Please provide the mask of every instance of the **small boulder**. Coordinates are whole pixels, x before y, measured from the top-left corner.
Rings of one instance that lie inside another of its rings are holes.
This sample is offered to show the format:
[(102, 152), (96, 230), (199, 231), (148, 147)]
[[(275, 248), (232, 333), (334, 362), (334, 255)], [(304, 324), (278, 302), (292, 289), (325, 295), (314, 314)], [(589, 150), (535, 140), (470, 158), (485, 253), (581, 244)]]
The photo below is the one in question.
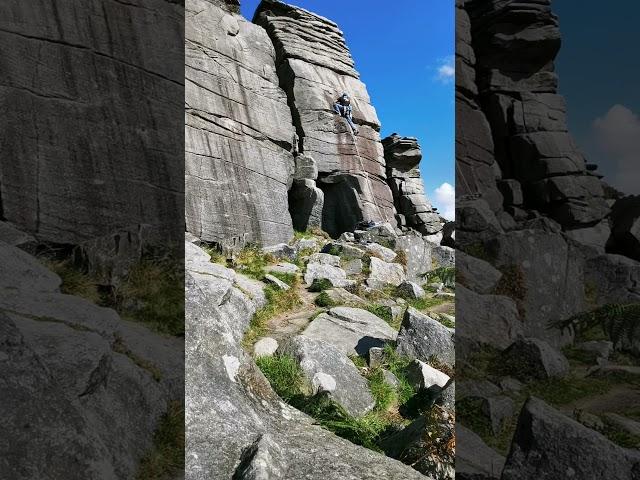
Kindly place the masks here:
[(343, 288), (332, 288), (324, 291), (333, 304), (334, 303), (335, 305), (359, 306), (367, 305), (367, 302), (361, 298), (349, 292)]
[(402, 298), (409, 299), (418, 299), (422, 298), (426, 296), (424, 289), (419, 285), (413, 282), (409, 281), (405, 281), (396, 288), (396, 294)]
[(307, 251), (307, 252), (311, 251), (316, 252), (320, 250), (319, 244), (316, 240), (312, 239), (304, 239), (304, 238), (295, 242), (294, 247), (298, 254), (303, 251)]
[(396, 376), (391, 372), (383, 369), (382, 372), (384, 382), (393, 387), (396, 388), (400, 385), (400, 382)]
[(426, 363), (419, 360), (415, 360), (407, 367), (407, 377), (409, 382), (417, 389), (428, 389), (435, 385), (441, 388), (445, 387), (451, 378), (448, 375), (432, 367)]
[(300, 271), (298, 266), (294, 264), (286, 262), (281, 262), (275, 265), (270, 266), (266, 269), (270, 272), (274, 272), (288, 274), (294, 274)]
[(397, 339), (397, 353), (426, 362), (432, 356), (442, 363), (452, 366), (455, 361), (454, 330), (446, 326), (409, 306), (405, 313)]
[(561, 378), (567, 375), (569, 371), (569, 363), (562, 353), (544, 341), (536, 338), (519, 338), (500, 355), (500, 361), (505, 371), (523, 382), (533, 379), (544, 380), (552, 378)]
[(285, 291), (290, 289), (290, 286), (278, 278), (270, 274), (265, 274), (264, 279), (265, 283), (267, 283), (276, 287), (280, 290), (281, 290)]
[(381, 366), (383, 362), (384, 356), (384, 349), (381, 347), (373, 347), (369, 349), (368, 356), (368, 363), (370, 368), (375, 368)]
[(331, 399), (343, 407), (351, 416), (361, 416), (373, 409), (375, 405), (375, 401), (368, 388), (368, 383), (345, 353), (332, 345), (303, 335), (298, 335), (290, 339), (279, 348), (279, 353), (290, 355), (298, 362), (305, 376), (314, 389), (314, 393), (326, 392)]
[(370, 272), (367, 281), (367, 285), (376, 289), (381, 289), (388, 285), (397, 286), (401, 284), (406, 279), (406, 275), (402, 266), (402, 265), (395, 263), (388, 263), (375, 257), (371, 257), (370, 262)]
[(355, 242), (355, 235), (351, 232), (344, 232), (340, 235), (339, 239), (340, 241), (347, 242)]
[(456, 478), (460, 480), (500, 480), (501, 473), (506, 459), (491, 448), (475, 433), (458, 423), (456, 427)]
[(315, 263), (323, 265), (328, 265), (338, 267), (340, 267), (340, 256), (332, 255), (324, 253), (313, 253), (309, 258), (309, 263)]
[(370, 243), (366, 245), (366, 251), (371, 254), (381, 259), (386, 262), (392, 262), (398, 255), (392, 250), (379, 244), (375, 243)]
[(382, 347), (387, 343), (396, 339), (397, 332), (379, 317), (365, 310), (348, 307), (335, 307), (315, 318), (308, 326), (303, 333), (307, 337), (329, 343), (335, 346), (347, 355), (356, 355), (365, 356), (371, 347)]
[(349, 286), (354, 282), (347, 280), (345, 271), (338, 267), (316, 263), (308, 263), (306, 269), (304, 279), (307, 286), (311, 286), (314, 280), (319, 280), (326, 279), (335, 287), (344, 287)]
[(271, 356), (277, 351), (278, 347), (278, 343), (275, 339), (268, 337), (264, 337), (257, 341), (254, 346), (254, 354), (256, 358), (264, 356)]
[(343, 268), (348, 275), (360, 275), (363, 271), (363, 263), (361, 259), (353, 259), (344, 263)]
[(297, 254), (296, 250), (292, 247), (284, 243), (280, 243), (282, 244), (278, 244), (262, 248), (262, 253), (269, 254), (279, 260), (288, 260), (293, 261)]

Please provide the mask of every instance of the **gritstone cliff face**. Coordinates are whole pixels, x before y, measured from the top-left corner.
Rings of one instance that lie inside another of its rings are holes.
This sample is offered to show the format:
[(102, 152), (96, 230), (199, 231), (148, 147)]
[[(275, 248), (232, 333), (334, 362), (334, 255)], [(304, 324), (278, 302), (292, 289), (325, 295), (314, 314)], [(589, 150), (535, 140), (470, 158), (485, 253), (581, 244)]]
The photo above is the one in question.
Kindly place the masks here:
[[(360, 80), (342, 33), (333, 21), (281, 2), (265, 0), (260, 4), (251, 25), (237, 13), (237, 2), (187, 1), (186, 62), (186, 212), (187, 230), (204, 240), (232, 249), (251, 243), (270, 245), (288, 241), (292, 235), (292, 227), (299, 231), (318, 226), (335, 237), (352, 230), (363, 220), (411, 227), (425, 234), (438, 233), (442, 228), (442, 221), (425, 199), (418, 199), (424, 192), (416, 166), (421, 157), (412, 156), (414, 163), (390, 167), (385, 162), (385, 152), (379, 134), (380, 124), (364, 84)], [(333, 112), (332, 105), (343, 91), (351, 95), (354, 121), (359, 125), (359, 135), (353, 135), (346, 121)], [(405, 187), (402, 194), (398, 189), (401, 182)], [(405, 148), (402, 142), (392, 148)], [(388, 174), (395, 179), (388, 184)]]
[(10, 0), (0, 4), (1, 31), (0, 56), (4, 59), (0, 73), (3, 112), (0, 129), (4, 133), (0, 165), (0, 217), (35, 235), (40, 240), (74, 244), (140, 223), (166, 226), (164, 239), (182, 223), (183, 195), (182, 138), (179, 113), (183, 100), (183, 73), (180, 67), (183, 12), (181, 6), (164, 0), (135, 0), (130, 2), (92, 1), (90, 7), (81, 2), (25, 2)]

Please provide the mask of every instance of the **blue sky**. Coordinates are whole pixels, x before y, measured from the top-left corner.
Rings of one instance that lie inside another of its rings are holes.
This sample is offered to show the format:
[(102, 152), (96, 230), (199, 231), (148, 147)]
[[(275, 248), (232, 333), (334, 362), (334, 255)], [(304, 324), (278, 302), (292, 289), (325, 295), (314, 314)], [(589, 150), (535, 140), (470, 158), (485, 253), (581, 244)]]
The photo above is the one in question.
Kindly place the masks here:
[(559, 17), (562, 36), (562, 47), (556, 61), (556, 67), (559, 77), (559, 90), (567, 101), (569, 128), (589, 162), (598, 164), (607, 182), (628, 194), (640, 194), (640, 123), (640, 57), (637, 52), (640, 39), (638, 24), (640, 17), (640, 2), (615, 2), (615, 7), (598, 0), (583, 0), (578, 3), (573, 0), (554, 0), (553, 9)]
[[(446, 187), (434, 191), (445, 183), (454, 187), (455, 136), (453, 59), (454, 53), (454, 0), (416, 0), (398, 3), (397, 8), (374, 8), (371, 1), (317, 0), (292, 0), (287, 2), (326, 17), (337, 23), (343, 31), (361, 77), (366, 85), (382, 125), (381, 136), (396, 132), (402, 135), (417, 137), (422, 147), (423, 157), (421, 168), (428, 197), (441, 212), (453, 211), (454, 189)], [(250, 21), (260, 0), (241, 0), (241, 11)]]

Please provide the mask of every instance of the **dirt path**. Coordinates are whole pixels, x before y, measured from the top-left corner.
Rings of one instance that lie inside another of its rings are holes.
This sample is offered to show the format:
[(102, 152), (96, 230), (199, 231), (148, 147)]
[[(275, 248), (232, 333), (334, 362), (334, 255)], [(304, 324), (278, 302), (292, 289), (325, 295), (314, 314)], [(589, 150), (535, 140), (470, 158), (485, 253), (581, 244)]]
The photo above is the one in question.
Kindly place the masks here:
[(318, 294), (307, 291), (304, 285), (299, 285), (295, 288), (303, 303), (298, 308), (282, 313), (268, 320), (269, 336), (281, 342), (299, 333), (310, 323), (310, 319), (320, 308), (316, 306), (314, 302)]

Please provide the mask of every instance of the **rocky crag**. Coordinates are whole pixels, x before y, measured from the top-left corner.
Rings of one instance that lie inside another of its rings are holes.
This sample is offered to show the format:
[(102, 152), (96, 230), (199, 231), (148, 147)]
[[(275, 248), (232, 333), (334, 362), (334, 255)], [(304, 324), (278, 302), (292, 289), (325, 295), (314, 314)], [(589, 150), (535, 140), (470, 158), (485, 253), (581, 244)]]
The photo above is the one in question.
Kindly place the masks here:
[[(395, 166), (384, 161), (387, 155), (405, 155), (400, 153), (386, 153), (379, 135), (380, 124), (364, 84), (360, 79), (342, 33), (334, 22), (299, 8), (276, 1), (263, 1), (256, 12), (253, 25), (238, 15), (235, 3), (200, 1), (187, 3), (186, 62), (186, 153), (186, 212), (187, 230), (203, 240), (216, 243), (228, 250), (239, 249), (248, 244), (267, 246), (290, 241), (294, 230), (303, 231), (316, 226), (337, 238), (341, 233), (354, 230), (360, 222), (386, 223), (407, 230), (408, 226), (424, 234), (438, 234), (445, 223), (425, 199), (417, 167), (420, 157), (410, 153)], [(332, 105), (343, 91), (353, 98), (354, 120), (359, 126), (359, 135), (353, 135), (346, 122), (334, 113)], [(405, 143), (389, 144), (390, 148), (405, 148)], [(398, 190), (400, 182), (404, 185), (403, 193)]]
[[(263, 0), (250, 23), (239, 15), (237, 2), (193, 0), (187, 2), (186, 61), (187, 240), (186, 331), (186, 478), (398, 478), (452, 479), (455, 444), (453, 397), (454, 342), (453, 229), (428, 202), (418, 167), (423, 155), (416, 139), (395, 134), (381, 141), (380, 122), (338, 26), (328, 19), (278, 1)], [(333, 113), (333, 102), (345, 91), (351, 96), (358, 133), (354, 136), (345, 120)]]
[[(629, 478), (638, 467), (637, 452), (625, 449), (640, 445), (633, 432), (639, 358), (633, 354), (638, 335), (622, 342), (611, 329), (605, 336), (597, 326), (590, 336), (578, 330), (557, 328), (557, 323), (574, 318), (568, 324), (579, 325), (581, 313), (601, 308), (587, 318), (616, 318), (614, 312), (629, 312), (640, 299), (640, 265), (637, 260), (637, 197), (619, 198), (578, 150), (567, 129), (565, 101), (558, 93), (553, 61), (560, 47), (560, 30), (549, 1), (528, 2), (457, 0), (456, 93), (457, 277), (461, 319), (457, 332), (458, 392), (456, 408), (458, 420), (481, 436), (464, 429), (458, 444), (462, 478), (511, 478), (574, 475), (587, 479), (609, 474)], [(599, 466), (583, 464), (574, 460), (588, 458), (591, 450)], [(631, 304), (620, 311), (604, 304)], [(531, 458), (546, 458), (545, 462), (532, 462)], [(566, 445), (567, 431), (574, 440)], [(625, 322), (620, 315), (612, 322)], [(546, 400), (529, 399), (530, 394)], [(474, 452), (486, 449), (482, 457)]]

